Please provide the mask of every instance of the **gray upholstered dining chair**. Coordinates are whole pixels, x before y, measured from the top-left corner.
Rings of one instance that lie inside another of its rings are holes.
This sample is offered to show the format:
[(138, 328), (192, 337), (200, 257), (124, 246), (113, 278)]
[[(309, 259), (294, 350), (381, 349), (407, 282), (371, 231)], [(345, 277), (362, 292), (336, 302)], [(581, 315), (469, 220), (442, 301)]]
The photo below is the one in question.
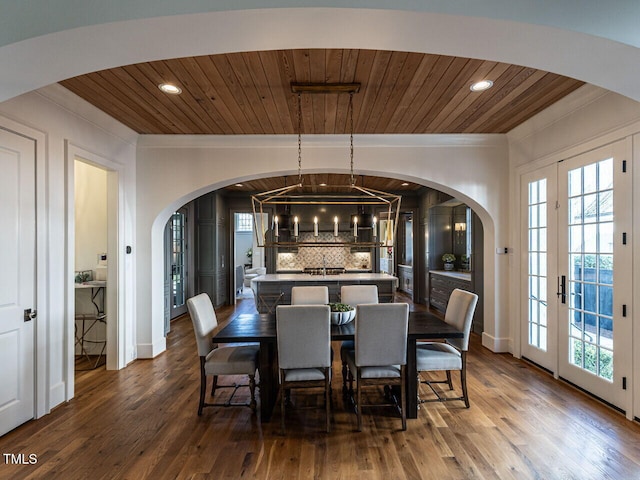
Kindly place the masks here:
[[(357, 417), (357, 430), (362, 431), (362, 408), (369, 406), (377, 406), (382, 404), (366, 405), (362, 403), (362, 387), (366, 386), (397, 385), (401, 386), (400, 412), (402, 420), (402, 430), (406, 430), (406, 385), (405, 374), (407, 354), (407, 343), (409, 307), (406, 303), (364, 304), (356, 307), (355, 330), (355, 350), (347, 352), (347, 361), (352, 377), (355, 377), (357, 390), (355, 402)], [(397, 407), (397, 401), (390, 405)]]
[(326, 418), (326, 431), (330, 432), (330, 422), (331, 336), (330, 307), (326, 305), (281, 305), (276, 308), (277, 343), (278, 358), (281, 388), (281, 431), (285, 434), (285, 414), (286, 392), (293, 388), (311, 388), (324, 387)]
[[(452, 325), (464, 333), (464, 338), (449, 339), (444, 342), (418, 342), (416, 349), (416, 361), (418, 373), (418, 381), (429, 386), (437, 398), (419, 401), (422, 403), (432, 401), (463, 400), (467, 409), (470, 406), (466, 382), (466, 358), (469, 345), (469, 338), (473, 318), (479, 295), (460, 289), (455, 289), (450, 296), (445, 313), (445, 322)], [(435, 390), (432, 384), (437, 383), (447, 383), (450, 390), (453, 390), (451, 371), (459, 369), (461, 378), (462, 397), (443, 397)], [(446, 371), (446, 380), (421, 380), (420, 373), (429, 371)]]
[[(259, 345), (219, 346), (213, 343), (211, 339), (214, 330), (218, 324), (214, 308), (209, 297), (205, 292), (187, 300), (187, 305), (194, 329), (200, 361), (200, 374), (201, 382), (198, 415), (202, 414), (203, 408), (207, 406), (250, 406), (254, 412), (256, 408), (255, 391), (255, 377), (258, 361)], [(211, 396), (214, 396), (216, 388), (235, 388), (225, 403), (205, 403), (205, 397), (207, 376), (213, 376)], [(248, 375), (250, 384), (217, 385), (219, 375)], [(250, 387), (250, 403), (232, 403), (233, 397), (239, 387)]]
[[(377, 285), (345, 285), (341, 287), (340, 302), (355, 307), (362, 304), (377, 304), (379, 301)], [(355, 348), (353, 340), (344, 340), (341, 345), (340, 354), (342, 365), (343, 387), (343, 393), (347, 393), (348, 368), (346, 358), (347, 352)]]
[(292, 287), (291, 292), (291, 305), (327, 305), (329, 302), (328, 286), (298, 286), (296, 287)]

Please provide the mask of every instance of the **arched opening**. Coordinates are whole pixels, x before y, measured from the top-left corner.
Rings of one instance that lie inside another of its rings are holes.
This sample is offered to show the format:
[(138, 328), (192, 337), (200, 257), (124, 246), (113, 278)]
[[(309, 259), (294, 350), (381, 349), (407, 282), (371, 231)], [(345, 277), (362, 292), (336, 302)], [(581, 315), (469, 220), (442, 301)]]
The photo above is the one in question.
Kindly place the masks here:
[[(359, 180), (367, 185), (383, 182), (392, 185), (401, 185), (403, 198), (402, 213), (411, 215), (415, 235), (409, 240), (406, 236), (398, 235), (396, 248), (398, 253), (392, 273), (398, 276), (400, 291), (417, 303), (423, 303), (442, 311), (431, 291), (432, 275), (442, 270), (441, 253), (447, 251), (456, 251), (458, 255), (456, 269), (462, 278), (469, 278), (461, 287), (478, 292), (482, 300), (475, 319), (474, 331), (479, 334), (483, 333), (485, 278), (483, 266), (486, 261), (484, 220), (489, 215), (479, 204), (461, 193), (427, 180), (384, 178), (373, 175), (362, 175)], [(235, 291), (233, 255), (233, 211), (250, 211), (250, 193), (255, 186), (286, 181), (283, 177), (269, 177), (241, 181), (234, 179), (217, 188), (209, 187), (183, 205), (178, 199), (166, 211), (175, 208), (186, 208), (194, 213), (194, 225), (191, 231), (197, 231), (201, 225), (222, 225), (222, 245), (216, 245), (216, 240), (198, 243), (198, 239), (191, 239), (195, 257), (211, 258), (222, 255), (228, 259), (226, 266), (221, 264), (218, 273), (225, 276), (224, 281), (195, 278), (195, 294), (208, 291), (214, 303), (219, 305), (233, 303)], [(270, 274), (283, 271), (304, 271), (304, 260), (298, 260), (294, 270), (291, 264), (280, 264), (276, 248), (267, 254)], [(375, 251), (368, 260), (372, 271), (380, 272), (381, 257)], [(321, 182), (328, 173), (318, 171), (311, 175), (304, 175), (307, 181)], [(409, 266), (412, 279), (411, 289), (406, 288), (404, 273)], [(462, 251), (471, 256), (476, 267), (475, 271), (462, 256)], [(287, 252), (288, 262), (296, 262), (298, 250), (294, 253)], [(409, 256), (403, 245), (410, 245), (412, 260), (410, 265), (405, 265)], [(464, 234), (455, 228), (456, 223), (465, 225)], [(203, 218), (199, 219), (198, 209), (205, 210)], [(460, 211), (464, 212), (463, 219), (459, 218)], [(163, 223), (159, 217), (156, 223)], [(220, 218), (215, 218), (216, 210)], [(194, 196), (193, 192), (185, 198)]]

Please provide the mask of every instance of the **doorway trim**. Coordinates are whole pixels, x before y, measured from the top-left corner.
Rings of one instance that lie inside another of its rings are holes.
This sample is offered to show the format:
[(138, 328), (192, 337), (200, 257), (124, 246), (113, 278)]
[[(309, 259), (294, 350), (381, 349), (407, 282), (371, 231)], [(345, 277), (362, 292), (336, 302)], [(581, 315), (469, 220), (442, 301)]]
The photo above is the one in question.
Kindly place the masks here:
[(66, 400), (71, 399), (74, 395), (74, 326), (75, 294), (74, 286), (75, 236), (75, 189), (74, 185), (75, 173), (74, 163), (76, 159), (107, 171), (107, 217), (108, 227), (107, 254), (108, 261), (107, 268), (106, 310), (109, 314), (107, 325), (107, 361), (106, 368), (110, 370), (122, 369), (126, 364), (125, 349), (124, 302), (125, 298), (124, 279), (124, 256), (119, 253), (124, 251), (124, 189), (123, 185), (124, 173), (124, 166), (77, 146), (66, 140), (65, 145), (66, 171), (66, 231), (65, 318), (66, 371), (67, 385)]

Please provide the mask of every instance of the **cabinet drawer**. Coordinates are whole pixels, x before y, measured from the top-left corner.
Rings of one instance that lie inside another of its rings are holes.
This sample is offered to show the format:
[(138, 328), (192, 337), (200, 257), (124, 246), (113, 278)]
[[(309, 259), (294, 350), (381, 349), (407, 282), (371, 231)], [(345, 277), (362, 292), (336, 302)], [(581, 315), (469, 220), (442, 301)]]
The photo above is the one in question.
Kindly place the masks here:
[(471, 282), (454, 278), (443, 275), (434, 274), (430, 274), (429, 280), (430, 284), (429, 293), (429, 302), (431, 306), (442, 312), (445, 312), (451, 294), (455, 288), (471, 291)]

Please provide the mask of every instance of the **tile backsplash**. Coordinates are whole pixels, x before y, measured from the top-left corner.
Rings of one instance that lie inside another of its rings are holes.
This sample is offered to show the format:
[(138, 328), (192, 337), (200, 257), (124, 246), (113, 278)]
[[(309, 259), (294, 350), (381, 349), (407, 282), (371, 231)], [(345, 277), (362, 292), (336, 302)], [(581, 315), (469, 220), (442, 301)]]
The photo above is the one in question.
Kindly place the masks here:
[[(297, 252), (293, 253), (278, 253), (276, 266), (277, 270), (294, 270), (303, 269), (307, 267), (315, 268), (323, 266), (323, 256), (324, 258), (324, 264), (327, 268), (338, 267), (343, 267), (346, 269), (371, 269), (371, 254), (368, 252), (352, 252), (349, 246), (328, 247), (323, 246), (321, 247), (307, 247), (299, 248)], [(346, 235), (335, 237), (332, 232), (320, 232), (318, 238), (314, 238), (312, 232), (301, 232), (299, 242), (311, 242), (316, 241), (329, 243), (334, 241), (341, 242), (348, 242), (352, 241), (352, 237)]]

